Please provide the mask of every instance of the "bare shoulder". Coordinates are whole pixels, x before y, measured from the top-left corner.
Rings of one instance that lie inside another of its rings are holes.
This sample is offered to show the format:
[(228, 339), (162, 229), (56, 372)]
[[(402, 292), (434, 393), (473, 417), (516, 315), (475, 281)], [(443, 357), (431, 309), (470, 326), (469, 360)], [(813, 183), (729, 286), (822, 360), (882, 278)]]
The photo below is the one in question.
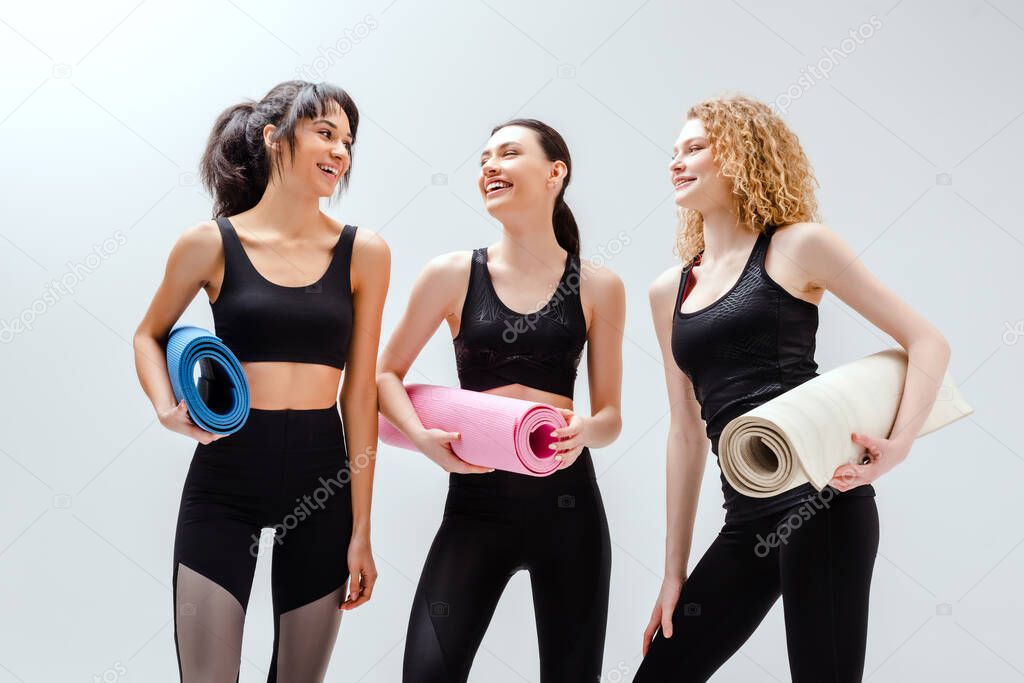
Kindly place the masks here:
[(180, 258), (197, 266), (204, 267), (218, 261), (223, 251), (222, 239), (218, 225), (214, 220), (206, 220), (187, 227), (178, 238), (172, 250), (172, 259)]
[(376, 232), (366, 227), (357, 227), (353, 243), (353, 253), (359, 252), (359, 260), (366, 261), (375, 266), (384, 265), (390, 262), (390, 248), (386, 241)]
[(595, 298), (599, 300), (604, 297), (616, 295), (624, 290), (624, 285), (621, 279), (616, 273), (606, 266), (597, 264), (591, 259), (580, 258), (580, 267), (582, 278)]
[(810, 222), (803, 222), (783, 226), (777, 229), (773, 237), (773, 243), (790, 258), (786, 260), (799, 263), (805, 278), (809, 279), (811, 283), (822, 283), (838, 272), (842, 272), (856, 255), (837, 232), (822, 223)]
[(465, 284), (470, 272), (472, 256), (472, 250), (459, 250), (458, 251), (448, 252), (434, 257), (429, 260), (423, 270), (421, 276), (425, 282), (435, 285), (442, 285)]
[(654, 304), (669, 299), (674, 301), (682, 271), (682, 264), (677, 264), (670, 267), (657, 276), (654, 281), (650, 284), (648, 290), (650, 301)]
[(800, 222), (777, 227), (771, 240), (789, 253), (811, 249), (831, 241), (838, 239), (838, 235), (825, 224), (814, 222)]

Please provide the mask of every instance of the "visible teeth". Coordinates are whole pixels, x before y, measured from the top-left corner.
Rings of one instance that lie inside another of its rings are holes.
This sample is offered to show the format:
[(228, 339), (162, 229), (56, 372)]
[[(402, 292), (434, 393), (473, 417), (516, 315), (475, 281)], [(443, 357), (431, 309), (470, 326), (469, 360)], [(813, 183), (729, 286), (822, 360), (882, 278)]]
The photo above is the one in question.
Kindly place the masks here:
[(490, 192), (496, 189), (499, 189), (512, 186), (510, 184), (502, 181), (495, 181), (486, 185), (486, 191)]
[(333, 175), (337, 175), (337, 171), (335, 169), (328, 167), (323, 166), (318, 164), (318, 168)]

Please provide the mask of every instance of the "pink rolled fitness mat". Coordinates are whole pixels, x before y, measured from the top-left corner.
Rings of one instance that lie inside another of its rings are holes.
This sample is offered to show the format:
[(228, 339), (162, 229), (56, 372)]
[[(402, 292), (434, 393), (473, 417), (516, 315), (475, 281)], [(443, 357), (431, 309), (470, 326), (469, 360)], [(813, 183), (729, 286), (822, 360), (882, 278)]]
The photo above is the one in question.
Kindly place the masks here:
[[(554, 472), (559, 464), (549, 446), (559, 440), (549, 432), (567, 425), (563, 415), (550, 405), (457, 388), (422, 384), (408, 384), (406, 388), (417, 415), (425, 427), (460, 433), (461, 438), (452, 442), (452, 448), (460, 459), (475, 465), (534, 476), (546, 476)], [(419, 450), (383, 416), (379, 415), (379, 436), (382, 443), (410, 450)]]

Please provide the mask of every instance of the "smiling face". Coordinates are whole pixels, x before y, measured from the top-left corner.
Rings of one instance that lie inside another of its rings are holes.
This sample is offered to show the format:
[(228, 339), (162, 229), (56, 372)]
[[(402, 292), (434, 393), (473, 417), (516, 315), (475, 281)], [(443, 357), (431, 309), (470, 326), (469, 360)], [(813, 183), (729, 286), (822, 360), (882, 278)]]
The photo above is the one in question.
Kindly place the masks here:
[(705, 212), (714, 207), (730, 206), (733, 202), (731, 182), (720, 174), (719, 166), (715, 160), (702, 121), (696, 117), (686, 120), (673, 149), (673, 158), (669, 168), (672, 183), (675, 190), (675, 203), (682, 208)]
[(319, 196), (332, 196), (351, 164), (352, 137), (348, 118), (340, 106), (336, 105), (319, 116), (312, 119), (300, 119), (295, 126), (295, 153), (291, 165), (288, 182), (310, 188)]
[(565, 162), (548, 160), (535, 131), (522, 126), (512, 125), (499, 129), (491, 136), (480, 158), (481, 170), (478, 180), (478, 186), (488, 212), (499, 219), (503, 213), (539, 203), (549, 203), (553, 206), (567, 169)]

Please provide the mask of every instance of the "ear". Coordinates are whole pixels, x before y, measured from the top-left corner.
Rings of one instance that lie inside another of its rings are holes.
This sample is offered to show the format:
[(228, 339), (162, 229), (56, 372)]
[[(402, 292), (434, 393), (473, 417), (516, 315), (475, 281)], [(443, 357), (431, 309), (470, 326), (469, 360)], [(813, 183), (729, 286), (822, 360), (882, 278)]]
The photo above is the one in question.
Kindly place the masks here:
[(265, 145), (269, 148), (277, 150), (279, 146), (278, 142), (272, 140), (273, 133), (276, 132), (276, 126), (272, 124), (268, 124), (264, 126), (262, 133)]
[(565, 163), (560, 160), (553, 162), (549, 175), (548, 182), (551, 185), (556, 185), (560, 186), (563, 182), (568, 173), (568, 169)]

